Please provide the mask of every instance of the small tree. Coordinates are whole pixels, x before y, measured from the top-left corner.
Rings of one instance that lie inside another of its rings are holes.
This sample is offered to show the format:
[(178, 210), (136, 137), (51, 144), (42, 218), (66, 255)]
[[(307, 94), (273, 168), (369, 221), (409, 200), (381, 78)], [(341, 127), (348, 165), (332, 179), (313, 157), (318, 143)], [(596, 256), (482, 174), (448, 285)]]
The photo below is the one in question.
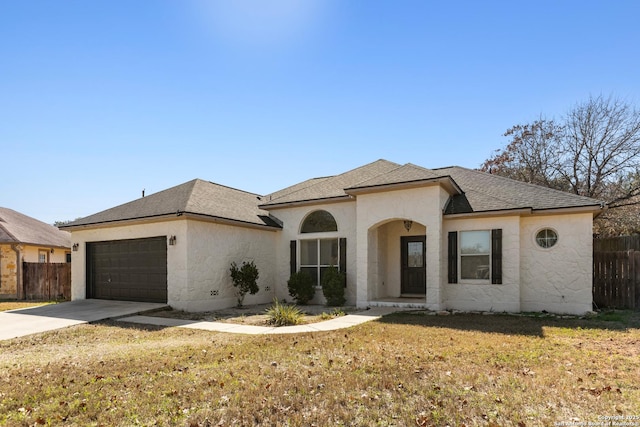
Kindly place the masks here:
[(290, 278), (287, 283), (290, 296), (295, 299), (298, 304), (304, 305), (314, 297), (315, 293), (315, 288), (313, 279), (307, 272), (299, 271), (291, 274)]
[(342, 306), (345, 302), (344, 291), (346, 280), (346, 275), (344, 272), (340, 272), (337, 268), (332, 266), (326, 269), (323, 274), (321, 282), (323, 293), (326, 299), (326, 304), (329, 306)]
[(231, 263), (230, 272), (234, 287), (236, 287), (236, 296), (238, 303), (238, 307), (242, 307), (245, 295), (248, 293), (255, 294), (260, 290), (257, 284), (257, 280), (259, 276), (258, 269), (252, 261), (248, 263), (244, 261), (239, 269), (235, 262)]

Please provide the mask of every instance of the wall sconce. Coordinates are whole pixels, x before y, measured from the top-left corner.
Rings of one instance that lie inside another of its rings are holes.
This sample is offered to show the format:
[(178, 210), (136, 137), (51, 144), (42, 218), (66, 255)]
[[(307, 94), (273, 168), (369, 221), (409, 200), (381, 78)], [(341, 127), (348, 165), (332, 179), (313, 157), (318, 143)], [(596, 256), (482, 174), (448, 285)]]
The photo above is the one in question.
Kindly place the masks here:
[(404, 220), (404, 228), (405, 228), (408, 233), (412, 227), (413, 221), (409, 220)]
[(171, 245), (172, 246), (176, 244), (176, 236), (174, 235), (169, 237), (169, 245)]
[(78, 243), (74, 243), (72, 246), (72, 250), (74, 251), (78, 251), (79, 245)]
[(50, 251), (51, 255), (52, 254), (54, 253), (54, 249), (52, 248)]

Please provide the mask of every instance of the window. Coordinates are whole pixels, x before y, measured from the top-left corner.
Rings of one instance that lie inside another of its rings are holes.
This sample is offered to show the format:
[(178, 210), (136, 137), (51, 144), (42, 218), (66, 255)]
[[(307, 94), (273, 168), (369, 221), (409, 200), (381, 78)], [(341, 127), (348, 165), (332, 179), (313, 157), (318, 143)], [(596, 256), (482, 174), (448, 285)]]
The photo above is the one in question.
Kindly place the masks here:
[(448, 283), (458, 283), (458, 279), (478, 281), (488, 281), (492, 284), (502, 284), (502, 229), (494, 229), (490, 230), (468, 231), (453, 231), (448, 233)]
[(332, 215), (328, 212), (324, 210), (317, 210), (308, 215), (303, 222), (301, 229), (301, 233), (306, 233), (327, 232), (338, 231), (337, 223)]
[(490, 232), (488, 231), (466, 231), (460, 232), (460, 276), (462, 280), (475, 279), (489, 280), (490, 276)]
[(48, 261), (48, 257), (49, 251), (47, 250), (38, 250), (38, 262), (41, 263), (47, 263)]
[(537, 244), (542, 248), (549, 248), (553, 247), (556, 243), (558, 239), (557, 233), (553, 230), (549, 228), (546, 228), (539, 231), (536, 235), (535, 239)]
[(312, 239), (300, 241), (300, 270), (308, 273), (313, 279), (316, 286), (319, 286), (324, 272), (329, 267), (339, 265), (340, 256), (339, 249), (339, 239)]

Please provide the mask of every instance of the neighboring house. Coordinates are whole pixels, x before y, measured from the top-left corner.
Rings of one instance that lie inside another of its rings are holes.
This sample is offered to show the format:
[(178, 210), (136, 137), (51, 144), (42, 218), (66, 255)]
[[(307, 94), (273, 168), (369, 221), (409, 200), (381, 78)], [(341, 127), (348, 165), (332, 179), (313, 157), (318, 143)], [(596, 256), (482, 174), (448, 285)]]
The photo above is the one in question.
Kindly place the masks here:
[(23, 298), (22, 262), (38, 263), (63, 263), (71, 261), (71, 234), (55, 227), (10, 209), (0, 207), (0, 298)]
[[(335, 176), (311, 179), (263, 197), (198, 179), (81, 219), (63, 227), (71, 231), (74, 248), (72, 270), (72, 299), (99, 298), (166, 302), (178, 310), (203, 311), (232, 306), (236, 303), (229, 273), (230, 262), (254, 261), (260, 272), (260, 293), (246, 297), (245, 304), (268, 303), (275, 297), (289, 299), (287, 281), (292, 271), (305, 270), (318, 282), (323, 271), (333, 264), (346, 272), (346, 302), (360, 307), (385, 305), (422, 307), (433, 310), (451, 309), (507, 312), (543, 311), (580, 314), (592, 309), (592, 220), (604, 207), (599, 201), (459, 167), (432, 169), (380, 160)], [(322, 293), (317, 292), (314, 302), (323, 302)]]

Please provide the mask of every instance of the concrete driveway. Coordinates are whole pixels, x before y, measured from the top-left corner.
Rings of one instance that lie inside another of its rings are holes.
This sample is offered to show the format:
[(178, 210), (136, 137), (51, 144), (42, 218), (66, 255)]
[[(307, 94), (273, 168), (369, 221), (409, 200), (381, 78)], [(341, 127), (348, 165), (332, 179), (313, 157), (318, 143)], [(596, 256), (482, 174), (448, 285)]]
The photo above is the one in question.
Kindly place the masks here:
[(0, 341), (28, 335), (106, 319), (132, 315), (168, 306), (161, 303), (149, 303), (87, 299), (24, 309), (0, 312)]

